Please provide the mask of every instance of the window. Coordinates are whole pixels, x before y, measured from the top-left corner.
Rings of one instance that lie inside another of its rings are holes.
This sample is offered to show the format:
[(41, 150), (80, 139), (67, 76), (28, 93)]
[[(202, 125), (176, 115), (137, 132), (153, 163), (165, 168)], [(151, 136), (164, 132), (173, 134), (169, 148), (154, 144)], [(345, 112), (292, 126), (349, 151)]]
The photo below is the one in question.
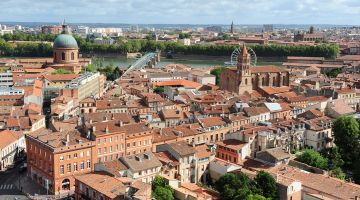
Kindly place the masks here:
[(60, 174), (64, 174), (64, 165), (60, 165)]
[(139, 141), (139, 146), (141, 146), (141, 141)]
[(144, 140), (144, 145), (147, 145), (147, 140)]
[(98, 144), (102, 143), (101, 142), (101, 139), (98, 139)]
[(63, 161), (64, 160), (64, 156), (60, 156), (60, 161)]
[(130, 148), (130, 143), (127, 143), (127, 148)]
[(74, 159), (78, 158), (77, 157), (77, 153), (74, 153)]
[(107, 147), (104, 147), (104, 153), (107, 153)]
[(109, 142), (112, 143), (112, 137), (110, 137)]
[(87, 168), (90, 169), (91, 167), (91, 165), (90, 160), (87, 160)]
[(74, 163), (74, 172), (78, 171), (77, 170), (77, 163)]
[(109, 151), (111, 154), (112, 150), (112, 146), (111, 145)]
[(71, 164), (67, 164), (67, 171), (68, 173), (71, 172)]
[(106, 137), (105, 139), (104, 137), (104, 143), (108, 142), (107, 141)]
[(71, 156), (69, 153), (67, 156), (67, 160), (68, 160), (72, 157)]
[(80, 155), (81, 159), (84, 155), (84, 152), (81, 152)]
[(62, 52), (62, 60), (65, 60), (65, 52)]
[(116, 147), (116, 151), (120, 150), (119, 149), (119, 145), (117, 143)]
[(74, 56), (74, 52), (72, 52), (71, 55), (71, 60), (74, 60), (75, 54)]
[(86, 155), (89, 156), (90, 156), (90, 151), (87, 151)]
[(83, 170), (84, 168), (84, 162), (83, 160), (80, 164), (80, 169)]
[(101, 154), (101, 148), (98, 148), (98, 154)]
[(136, 145), (136, 142), (133, 142), (133, 147), (137, 146)]

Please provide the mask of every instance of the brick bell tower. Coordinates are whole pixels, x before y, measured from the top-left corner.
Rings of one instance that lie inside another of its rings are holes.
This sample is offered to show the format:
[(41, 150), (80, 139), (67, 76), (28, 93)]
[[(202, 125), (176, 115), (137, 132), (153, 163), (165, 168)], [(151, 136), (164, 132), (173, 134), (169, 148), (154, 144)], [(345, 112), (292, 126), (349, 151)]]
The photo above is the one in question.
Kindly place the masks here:
[(251, 68), (250, 59), (251, 59), (246, 47), (244, 43), (241, 53), (242, 54), (238, 56), (237, 69), (238, 86), (239, 92), (240, 95), (246, 93), (244, 92), (252, 93), (252, 82), (251, 71), (250, 66)]

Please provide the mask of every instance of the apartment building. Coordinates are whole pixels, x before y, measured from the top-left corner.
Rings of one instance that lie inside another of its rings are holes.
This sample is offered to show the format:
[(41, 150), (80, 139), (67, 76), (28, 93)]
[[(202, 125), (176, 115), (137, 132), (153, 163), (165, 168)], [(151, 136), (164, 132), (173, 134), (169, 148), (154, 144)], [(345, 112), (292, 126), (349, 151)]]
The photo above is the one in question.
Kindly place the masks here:
[(53, 132), (47, 129), (41, 129), (30, 133), (25, 136), (26, 138), (27, 159), (28, 167), (27, 174), (31, 179), (45, 188), (51, 193), (57, 194), (66, 193), (75, 189), (74, 185), (75, 183), (74, 175), (77, 175), (92, 172), (94, 169), (94, 164), (96, 161), (96, 145), (94, 141), (81, 137), (81, 133), (76, 130), (68, 130), (57, 132)]
[(125, 132), (126, 149), (125, 151), (127, 156), (141, 153), (150, 152), (152, 147), (152, 138), (151, 129), (148, 128), (145, 124), (146, 123), (139, 123), (137, 124), (131, 124), (122, 126)]
[(82, 74), (77, 78), (66, 84), (64, 88), (61, 91), (61, 95), (67, 96), (69, 97), (76, 98), (80, 101), (88, 97), (100, 97), (104, 94), (105, 77), (98, 72), (96, 73), (92, 73), (88, 72)]
[(94, 123), (87, 125), (85, 130), (88, 136), (92, 140), (96, 142), (96, 148), (97, 162), (105, 162), (114, 160), (124, 156), (125, 154), (125, 132), (123, 128), (123, 122), (119, 120), (119, 121), (112, 120), (110, 121), (106, 121)]
[(24, 135), (20, 132), (4, 130), (5, 131), (0, 131), (0, 139), (1, 137), (0, 144), (0, 171), (5, 170), (9, 165), (13, 164), (16, 158), (19, 157), (25, 148), (25, 140)]

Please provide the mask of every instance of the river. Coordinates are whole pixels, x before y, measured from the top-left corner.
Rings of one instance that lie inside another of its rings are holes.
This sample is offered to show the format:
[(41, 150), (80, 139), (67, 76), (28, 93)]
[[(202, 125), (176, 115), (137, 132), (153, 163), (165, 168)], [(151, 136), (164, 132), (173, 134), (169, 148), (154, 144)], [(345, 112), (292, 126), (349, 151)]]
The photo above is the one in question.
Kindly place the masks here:
[[(226, 58), (216, 58), (218, 57), (212, 58), (205, 58), (207, 59), (201, 58), (197, 59), (191, 58), (192, 59), (183, 58), (179, 58), (171, 59), (162, 57), (160, 62), (155, 66), (157, 67), (161, 67), (165, 66), (169, 64), (184, 64), (194, 68), (202, 68), (218, 66), (224, 66), (224, 62), (227, 61)], [(93, 59), (93, 63), (97, 65), (104, 66), (111, 64), (115, 66), (117, 66), (121, 68), (125, 68), (129, 66), (133, 63), (134, 63), (136, 59), (128, 59), (125, 57), (97, 57)], [(273, 61), (261, 59), (258, 59), (257, 66), (263, 66), (270, 65), (281, 66), (283, 62), (279, 61)]]

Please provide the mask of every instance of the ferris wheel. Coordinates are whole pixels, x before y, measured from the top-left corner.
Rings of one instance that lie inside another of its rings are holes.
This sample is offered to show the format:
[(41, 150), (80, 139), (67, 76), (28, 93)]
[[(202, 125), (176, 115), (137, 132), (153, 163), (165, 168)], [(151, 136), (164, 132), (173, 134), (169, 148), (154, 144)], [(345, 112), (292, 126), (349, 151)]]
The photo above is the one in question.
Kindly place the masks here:
[[(243, 48), (239, 47), (237, 48), (233, 51), (231, 55), (231, 58), (230, 62), (226, 62), (225, 64), (232, 66), (236, 66), (238, 61), (238, 56), (241, 55), (242, 51), (242, 49)], [(247, 50), (250, 55), (250, 65), (252, 66), (256, 66), (257, 62), (257, 57), (253, 49), (251, 48), (247, 48)]]

